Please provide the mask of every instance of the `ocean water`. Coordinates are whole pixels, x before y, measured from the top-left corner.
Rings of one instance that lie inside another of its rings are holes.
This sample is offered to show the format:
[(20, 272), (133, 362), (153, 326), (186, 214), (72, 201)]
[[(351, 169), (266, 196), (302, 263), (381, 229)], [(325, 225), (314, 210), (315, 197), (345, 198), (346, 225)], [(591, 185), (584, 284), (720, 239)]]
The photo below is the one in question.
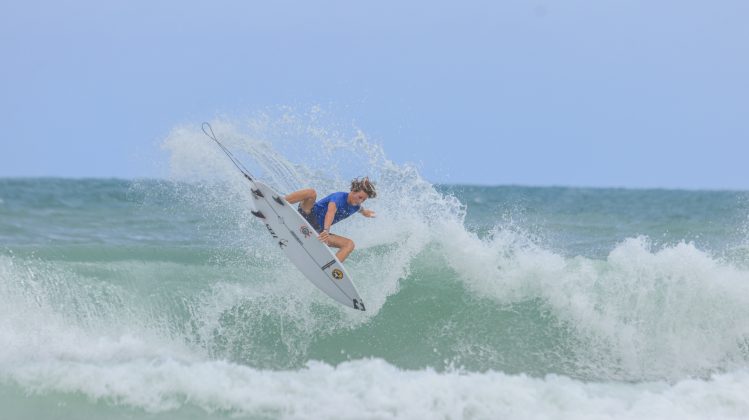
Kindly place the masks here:
[(79, 179), (0, 179), (0, 419), (221, 419), (226, 418), (455, 419), (672, 419), (749, 418), (749, 194), (745, 192), (605, 189), (544, 187), (433, 185), (421, 177), (416, 166), (390, 162), (385, 152), (360, 132), (349, 133), (298, 121), (256, 120), (249, 122), (213, 121), (216, 132), (255, 173), (283, 192), (311, 185), (323, 194), (346, 189), (349, 178), (367, 174), (378, 180), (379, 197), (364, 204), (379, 212), (376, 220), (353, 216), (333, 229), (355, 240), (357, 248), (346, 264), (369, 310), (363, 313), (338, 306), (302, 277), (268, 238), (266, 230), (252, 217), (248, 185), (196, 125), (177, 126), (163, 142), (166, 178), (157, 180)]

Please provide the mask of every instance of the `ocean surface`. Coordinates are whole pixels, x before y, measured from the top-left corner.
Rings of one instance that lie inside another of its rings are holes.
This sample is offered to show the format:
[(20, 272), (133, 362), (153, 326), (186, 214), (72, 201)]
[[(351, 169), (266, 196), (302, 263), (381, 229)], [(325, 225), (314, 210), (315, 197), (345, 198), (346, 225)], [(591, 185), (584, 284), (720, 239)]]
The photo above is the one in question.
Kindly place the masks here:
[[(366, 313), (339, 306), (303, 278), (269, 239), (266, 230), (252, 215), (247, 182), (196, 126), (176, 127), (164, 141), (166, 177), (158, 180), (76, 179), (0, 179), (0, 419), (222, 419), (226, 418), (455, 419), (672, 419), (749, 418), (749, 192), (605, 189), (546, 187), (433, 185), (420, 177), (416, 166), (392, 163), (381, 149), (362, 136), (335, 140), (335, 133), (248, 129), (216, 120), (216, 132), (256, 174), (281, 191), (313, 186), (322, 194), (345, 189), (353, 176), (370, 175), (378, 181), (379, 197), (364, 204), (379, 214), (374, 220), (355, 216), (333, 227), (334, 232), (352, 238), (358, 246), (346, 264), (367, 306)], [(316, 161), (305, 160), (289, 144), (302, 138), (324, 154)]]

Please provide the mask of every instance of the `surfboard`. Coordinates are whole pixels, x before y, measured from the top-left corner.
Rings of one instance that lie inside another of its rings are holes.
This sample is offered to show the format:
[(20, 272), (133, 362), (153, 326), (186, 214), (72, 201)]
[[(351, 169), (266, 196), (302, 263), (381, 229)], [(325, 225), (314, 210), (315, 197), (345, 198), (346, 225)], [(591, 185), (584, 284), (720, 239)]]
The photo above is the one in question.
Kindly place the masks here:
[(365, 306), (348, 272), (329, 247), (320, 241), (317, 233), (298, 211), (296, 207), (289, 204), (283, 196), (264, 183), (254, 178), (244, 166), (216, 137), (210, 124), (203, 122), (202, 131), (217, 144), (250, 183), (252, 200), (255, 208), (251, 213), (263, 223), (271, 238), (308, 280), (333, 299), (344, 305), (365, 312)]

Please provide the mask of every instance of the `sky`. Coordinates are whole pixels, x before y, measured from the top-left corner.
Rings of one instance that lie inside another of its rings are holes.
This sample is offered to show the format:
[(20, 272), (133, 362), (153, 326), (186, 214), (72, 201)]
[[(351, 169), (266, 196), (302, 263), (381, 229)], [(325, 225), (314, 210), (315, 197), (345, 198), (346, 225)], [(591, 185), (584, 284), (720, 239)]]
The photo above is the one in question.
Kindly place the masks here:
[(288, 106), (303, 110), (321, 106), (342, 124), (353, 124), (382, 146), (394, 163), (413, 162), (431, 182), (497, 185), (549, 185), (640, 188), (749, 189), (749, 3), (745, 0), (698, 1), (694, 0), (374, 1), (117, 1), (4, 1), (0, 5), (0, 120), (0, 177), (58, 176), (139, 178), (159, 176), (160, 143), (176, 125), (199, 123), (223, 114), (240, 118), (273, 107)]

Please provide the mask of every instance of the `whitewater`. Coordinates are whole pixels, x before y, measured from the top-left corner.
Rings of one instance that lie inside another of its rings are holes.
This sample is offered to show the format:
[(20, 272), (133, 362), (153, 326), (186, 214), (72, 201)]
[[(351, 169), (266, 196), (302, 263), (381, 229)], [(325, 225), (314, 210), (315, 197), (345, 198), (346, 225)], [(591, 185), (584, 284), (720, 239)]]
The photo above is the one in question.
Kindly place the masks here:
[(358, 246), (346, 264), (368, 308), (364, 313), (340, 306), (314, 287), (288, 262), (253, 215), (247, 182), (202, 132), (198, 121), (175, 127), (162, 141), (164, 179), (0, 179), (0, 418), (127, 419), (277, 418), (396, 419), (437, 418), (462, 419), (678, 419), (749, 418), (749, 193), (738, 191), (636, 190), (553, 187), (434, 185), (420, 176), (418, 166), (392, 162), (381, 147), (360, 130), (320, 120), (319, 115), (291, 114), (210, 121), (217, 135), (261, 179), (283, 193), (310, 186), (322, 194), (346, 189), (351, 178), (367, 175), (377, 181), (378, 197), (366, 204), (378, 212), (376, 220), (355, 216), (334, 227), (334, 232), (352, 238)]

